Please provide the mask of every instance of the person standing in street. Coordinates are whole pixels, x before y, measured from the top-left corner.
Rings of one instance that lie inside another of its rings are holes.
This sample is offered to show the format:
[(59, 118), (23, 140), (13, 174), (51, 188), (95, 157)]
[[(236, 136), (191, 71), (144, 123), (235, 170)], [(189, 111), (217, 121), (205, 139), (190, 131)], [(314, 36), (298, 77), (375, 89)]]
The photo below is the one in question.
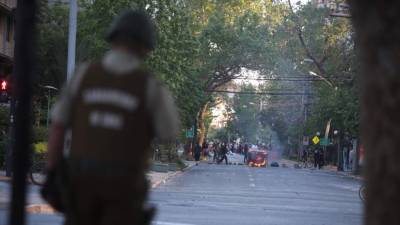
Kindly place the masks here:
[(307, 168), (308, 166), (308, 152), (306, 148), (303, 149), (302, 158), (304, 168)]
[(248, 144), (245, 144), (244, 147), (244, 163), (247, 163), (248, 161), (248, 156), (249, 148)]
[(324, 152), (322, 148), (319, 148), (318, 153), (318, 169), (322, 169), (323, 165), (324, 167), (325, 161), (324, 156)]
[(197, 166), (200, 160), (202, 149), (201, 145), (198, 143), (196, 143), (194, 150), (194, 157), (196, 162), (196, 166)]
[(218, 161), (218, 157), (219, 151), (218, 152), (219, 145), (216, 141), (213, 145), (213, 162), (217, 162)]
[(320, 157), (319, 156), (319, 151), (317, 147), (315, 150), (314, 148), (314, 155), (313, 153), (314, 161), (314, 167), (316, 170), (317, 166), (319, 169), (319, 161)]
[(228, 150), (226, 143), (225, 143), (221, 145), (220, 151), (221, 157), (218, 162), (218, 164), (222, 162), (224, 159), (227, 166), (228, 164), (228, 160), (227, 156)]
[(205, 140), (202, 145), (202, 150), (203, 160), (207, 160), (208, 158), (208, 151), (209, 145)]
[[(71, 81), (67, 84), (53, 110), (48, 149), (49, 158), (47, 166), (48, 174), (47, 183), (55, 177), (58, 169), (65, 161), (66, 181), (63, 193), (68, 201), (64, 202), (66, 225), (85, 225), (94, 224), (115, 225), (150, 224), (153, 210), (145, 210), (148, 188), (145, 173), (149, 166), (150, 144), (154, 137), (162, 143), (169, 143), (173, 142), (179, 129), (176, 109), (171, 95), (143, 65), (144, 60), (155, 47), (156, 32), (154, 22), (145, 12), (128, 10), (117, 17), (111, 27), (106, 39), (111, 44), (111, 49), (99, 62), (87, 63), (79, 68)], [(72, 132), (71, 145), (68, 153), (63, 153), (64, 138), (69, 128)], [(43, 188), (44, 199), (49, 199), (49, 193)]]

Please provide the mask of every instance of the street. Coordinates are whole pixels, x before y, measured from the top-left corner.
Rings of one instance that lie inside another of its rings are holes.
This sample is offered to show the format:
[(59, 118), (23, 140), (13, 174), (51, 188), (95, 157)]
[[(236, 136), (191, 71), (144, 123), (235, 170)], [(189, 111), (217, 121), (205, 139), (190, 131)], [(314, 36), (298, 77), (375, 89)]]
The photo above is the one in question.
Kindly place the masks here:
[[(197, 166), (193, 166), (190, 170), (175, 177), (152, 191), (150, 203), (157, 206), (158, 212), (153, 225), (229, 225), (233, 224), (254, 225), (350, 225), (360, 225), (362, 221), (362, 204), (358, 196), (358, 189), (361, 181), (330, 172), (305, 169), (283, 168), (253, 168), (241, 165), (210, 164), (204, 162)], [(28, 218), (28, 224), (32, 225), (63, 224), (61, 215), (30, 214)], [(37, 194), (37, 188), (33, 188), (29, 199), (41, 202)], [(4, 209), (0, 211), (0, 225), (6, 225), (6, 213)], [(241, 158), (230, 156), (230, 160), (238, 160)], [(2, 189), (6, 189), (5, 182)]]
[(233, 224), (254, 225), (268, 224), (273, 225), (359, 225), (362, 221), (362, 204), (358, 196), (359, 181), (324, 171), (317, 171), (286, 168), (250, 168), (246, 166), (200, 164), (181, 176), (154, 191), (151, 197), (151, 202), (157, 205), (159, 210), (155, 225), (229, 225)]

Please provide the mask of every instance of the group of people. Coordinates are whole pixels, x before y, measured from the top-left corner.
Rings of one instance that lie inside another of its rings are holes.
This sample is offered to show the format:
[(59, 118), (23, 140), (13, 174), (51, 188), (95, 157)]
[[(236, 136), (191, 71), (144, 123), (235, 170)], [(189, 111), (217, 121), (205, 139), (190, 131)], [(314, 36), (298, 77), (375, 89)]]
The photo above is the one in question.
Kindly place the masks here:
[(229, 152), (240, 154), (244, 156), (244, 163), (247, 163), (248, 159), (248, 153), (251, 146), (250, 144), (241, 143), (239, 144), (220, 142), (214, 142), (210, 144), (206, 142), (205, 141), (202, 145), (198, 144), (195, 145), (193, 151), (193, 155), (197, 166), (202, 156), (206, 159), (209, 157), (213, 159), (212, 161), (219, 164), (225, 161), (225, 164), (228, 164), (228, 158), (227, 156)]
[(200, 160), (202, 155), (205, 158), (211, 157), (213, 158), (213, 162), (220, 163), (224, 161), (225, 161), (225, 164), (228, 164), (228, 159), (227, 155), (230, 149), (231, 152), (232, 150), (232, 146), (226, 143), (220, 143), (216, 142), (211, 145), (210, 145), (206, 142), (204, 142), (201, 146), (198, 142), (194, 147), (193, 151), (193, 155), (197, 165)]

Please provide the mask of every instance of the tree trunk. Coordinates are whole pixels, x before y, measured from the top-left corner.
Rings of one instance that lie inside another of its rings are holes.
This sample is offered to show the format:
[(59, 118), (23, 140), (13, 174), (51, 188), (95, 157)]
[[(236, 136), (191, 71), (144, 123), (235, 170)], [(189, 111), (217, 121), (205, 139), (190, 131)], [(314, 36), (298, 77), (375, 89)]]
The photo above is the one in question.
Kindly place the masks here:
[(209, 102), (208, 102), (201, 108), (198, 117), (198, 124), (200, 132), (199, 131), (198, 138), (198, 142), (199, 144), (203, 144), (205, 139), (207, 130), (206, 131), (205, 118), (208, 110)]
[(367, 197), (365, 219), (365, 225), (400, 225), (400, 215), (398, 207), (400, 202), (400, 102), (400, 1), (392, 0), (384, 1), (376, 0), (372, 1), (352, 0), (352, 12), (360, 49), (362, 66), (362, 109), (362, 139), (365, 146), (367, 163), (366, 172)]

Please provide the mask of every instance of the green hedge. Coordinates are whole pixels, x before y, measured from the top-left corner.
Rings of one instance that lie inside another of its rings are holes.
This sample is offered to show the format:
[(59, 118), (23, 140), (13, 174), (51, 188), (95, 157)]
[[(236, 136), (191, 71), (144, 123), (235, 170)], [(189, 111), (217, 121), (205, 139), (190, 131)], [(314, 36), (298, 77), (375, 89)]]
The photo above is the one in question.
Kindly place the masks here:
[(40, 127), (34, 127), (33, 136), (33, 143), (35, 143), (46, 142), (48, 138), (48, 131), (47, 127), (43, 126), (38, 126)]

